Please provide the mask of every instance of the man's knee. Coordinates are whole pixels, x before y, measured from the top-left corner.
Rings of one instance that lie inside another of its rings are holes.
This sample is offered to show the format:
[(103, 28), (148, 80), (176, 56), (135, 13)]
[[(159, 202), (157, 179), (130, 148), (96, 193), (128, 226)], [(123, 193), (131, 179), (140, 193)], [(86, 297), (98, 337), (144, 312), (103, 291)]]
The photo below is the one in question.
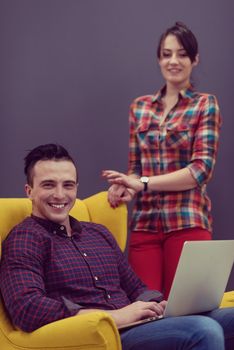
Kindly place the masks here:
[(225, 348), (224, 345), (224, 335), (223, 330), (219, 323), (216, 321), (208, 317), (204, 316), (195, 316), (193, 322), (192, 320), (193, 328), (193, 333), (191, 333), (191, 337), (190, 339), (191, 343), (195, 346), (195, 344), (202, 344), (204, 347), (204, 349), (221, 350)]

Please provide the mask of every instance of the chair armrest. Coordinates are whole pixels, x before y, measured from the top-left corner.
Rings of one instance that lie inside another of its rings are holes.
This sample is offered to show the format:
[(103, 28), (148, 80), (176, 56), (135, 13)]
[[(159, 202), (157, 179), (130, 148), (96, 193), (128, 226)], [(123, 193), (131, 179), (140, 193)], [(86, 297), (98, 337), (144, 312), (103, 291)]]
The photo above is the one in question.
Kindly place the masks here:
[(220, 307), (234, 307), (234, 291), (230, 291), (225, 293), (224, 294), (223, 299), (222, 299)]
[(107, 192), (100, 192), (83, 200), (86, 205), (88, 209), (91, 221), (97, 223), (101, 224), (107, 227), (114, 236), (118, 244), (122, 251), (125, 249), (127, 240), (127, 212), (127, 208), (126, 204), (122, 204), (118, 207), (114, 209), (109, 204), (107, 197)]
[(8, 339), (14, 348), (23, 348), (26, 350), (32, 349), (41, 350), (55, 349), (62, 350), (74, 349), (76, 350), (80, 349), (93, 350), (101, 349), (110, 350), (122, 350), (119, 333), (113, 320), (110, 315), (102, 311), (98, 311), (78, 316), (71, 317), (48, 324), (31, 333), (27, 333), (17, 330), (12, 332), (8, 335)]

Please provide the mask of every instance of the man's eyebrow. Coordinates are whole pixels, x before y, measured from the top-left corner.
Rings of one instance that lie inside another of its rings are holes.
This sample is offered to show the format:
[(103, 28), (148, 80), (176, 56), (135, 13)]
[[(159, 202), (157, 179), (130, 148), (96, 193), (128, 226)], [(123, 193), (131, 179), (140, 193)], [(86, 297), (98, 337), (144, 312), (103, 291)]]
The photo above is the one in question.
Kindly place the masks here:
[(54, 183), (55, 181), (51, 179), (44, 179), (46, 180), (42, 180), (41, 183), (41, 184), (48, 183)]

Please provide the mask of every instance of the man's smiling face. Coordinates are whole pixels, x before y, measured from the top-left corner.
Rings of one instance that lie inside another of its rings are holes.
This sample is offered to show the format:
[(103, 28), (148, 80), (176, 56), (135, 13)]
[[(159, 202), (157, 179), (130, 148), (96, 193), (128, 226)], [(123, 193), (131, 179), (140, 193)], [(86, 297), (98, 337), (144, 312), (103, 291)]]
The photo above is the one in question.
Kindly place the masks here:
[(69, 213), (75, 202), (77, 193), (77, 175), (75, 166), (71, 161), (60, 159), (62, 160), (42, 160), (37, 162), (32, 170), (32, 185), (26, 184), (25, 189), (28, 196), (32, 201), (32, 211), (33, 215), (46, 219), (65, 226), (69, 229), (70, 226), (69, 221)]

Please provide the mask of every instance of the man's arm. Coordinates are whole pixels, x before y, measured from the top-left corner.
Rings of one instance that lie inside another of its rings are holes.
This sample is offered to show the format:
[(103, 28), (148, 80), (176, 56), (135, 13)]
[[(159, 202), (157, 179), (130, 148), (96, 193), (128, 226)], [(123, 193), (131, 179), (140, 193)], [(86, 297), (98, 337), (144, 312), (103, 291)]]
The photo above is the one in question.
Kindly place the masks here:
[(108, 241), (112, 250), (112, 254), (116, 255), (116, 262), (118, 266), (119, 275), (120, 283), (121, 288), (124, 290), (129, 299), (132, 303), (136, 301), (145, 301), (143, 302), (154, 301), (160, 302), (163, 300), (163, 296), (160, 291), (152, 290), (148, 290), (147, 286), (145, 285), (135, 273), (128, 262), (127, 258), (120, 249), (116, 241), (113, 236), (103, 225), (100, 233), (104, 235)]
[[(130, 323), (138, 321), (145, 318), (159, 316), (163, 315), (164, 310), (167, 302), (163, 301), (159, 303), (155, 302), (148, 302), (138, 301), (117, 310), (102, 310), (110, 314), (114, 320), (117, 326), (118, 327), (126, 325)], [(78, 312), (78, 315), (91, 312), (94, 311), (98, 311), (95, 309), (83, 309)]]
[(43, 259), (45, 262), (45, 257), (43, 256), (46, 252), (45, 243), (37, 235), (32, 232), (21, 232), (16, 231), (11, 233), (3, 244), (0, 278), (1, 292), (7, 309), (14, 325), (27, 332), (30, 332), (44, 325), (60, 319), (66, 318), (75, 315), (79, 311), (80, 306), (68, 302), (62, 298), (54, 299), (48, 297), (45, 289), (44, 278), (44, 270)]

